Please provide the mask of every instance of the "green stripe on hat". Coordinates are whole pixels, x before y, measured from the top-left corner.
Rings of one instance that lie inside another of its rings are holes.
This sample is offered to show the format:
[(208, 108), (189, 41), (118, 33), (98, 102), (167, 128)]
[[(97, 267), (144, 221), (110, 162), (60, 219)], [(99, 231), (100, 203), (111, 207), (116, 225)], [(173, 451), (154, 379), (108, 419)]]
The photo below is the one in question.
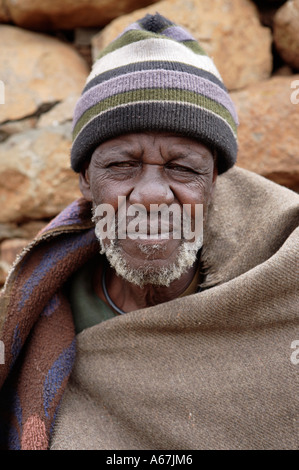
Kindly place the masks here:
[(73, 135), (74, 140), (78, 134), (85, 125), (97, 115), (102, 112), (118, 106), (135, 102), (157, 101), (166, 102), (170, 101), (174, 102), (187, 103), (203, 108), (218, 115), (228, 123), (235, 134), (237, 130), (236, 125), (230, 113), (225, 107), (213, 100), (204, 96), (188, 90), (166, 89), (156, 88), (158, 89), (138, 89), (114, 95), (103, 100), (86, 111), (81, 117), (74, 128)]

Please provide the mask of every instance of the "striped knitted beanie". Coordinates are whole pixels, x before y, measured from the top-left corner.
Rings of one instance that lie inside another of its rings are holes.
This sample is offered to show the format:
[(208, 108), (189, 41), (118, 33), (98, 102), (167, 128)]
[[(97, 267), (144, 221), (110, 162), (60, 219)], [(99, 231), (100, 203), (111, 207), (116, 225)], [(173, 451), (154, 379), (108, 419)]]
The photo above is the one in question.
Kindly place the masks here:
[(238, 121), (235, 109), (219, 73), (214, 64), (194, 38), (187, 32), (159, 14), (149, 15), (131, 25), (101, 52), (94, 64), (83, 91), (75, 109), (73, 125), (73, 143), (71, 153), (71, 164), (74, 171), (80, 172), (85, 161), (89, 161), (94, 150), (106, 140), (131, 132), (160, 131), (170, 132), (198, 140), (217, 152), (217, 163), (219, 175), (234, 165), (237, 153), (237, 129)]

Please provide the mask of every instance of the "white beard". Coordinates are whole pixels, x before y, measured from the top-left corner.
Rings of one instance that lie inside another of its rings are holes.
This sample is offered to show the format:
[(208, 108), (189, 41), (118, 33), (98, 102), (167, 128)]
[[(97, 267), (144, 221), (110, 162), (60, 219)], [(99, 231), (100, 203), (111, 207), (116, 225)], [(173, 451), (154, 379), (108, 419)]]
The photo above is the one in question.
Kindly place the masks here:
[[(154, 266), (149, 259), (146, 265), (136, 268), (129, 266), (123, 255), (118, 239), (108, 241), (104, 244), (97, 230), (95, 232), (100, 245), (100, 253), (105, 255), (111, 266), (116, 272), (120, 276), (129, 282), (142, 288), (146, 285), (164, 286), (168, 287), (172, 282), (180, 278), (187, 270), (193, 266), (197, 258), (197, 254), (203, 243), (202, 236), (198, 237), (196, 241), (191, 244), (187, 241), (182, 239), (178, 248), (175, 261), (168, 266), (158, 267)], [(140, 251), (149, 257), (159, 252), (165, 251), (166, 247), (159, 244), (147, 245), (140, 243), (137, 246)], [(96, 223), (97, 219), (93, 208), (93, 215), (92, 220)]]
[[(122, 254), (122, 250), (114, 240), (109, 242), (105, 247), (100, 239), (101, 254), (105, 254), (112, 268), (114, 268), (117, 274), (129, 282), (138, 286), (143, 287), (149, 284), (157, 286), (168, 286), (175, 280), (179, 279), (187, 270), (193, 266), (197, 258), (197, 253), (203, 244), (200, 240), (198, 244), (198, 249), (191, 250), (187, 247), (188, 243), (184, 241), (182, 241), (178, 249), (176, 260), (168, 266), (162, 267), (155, 267), (151, 265), (151, 261), (149, 260), (147, 265), (136, 269), (129, 266)], [(154, 245), (150, 247), (142, 247), (148, 249), (145, 251), (149, 252), (148, 248), (158, 251), (159, 246)]]

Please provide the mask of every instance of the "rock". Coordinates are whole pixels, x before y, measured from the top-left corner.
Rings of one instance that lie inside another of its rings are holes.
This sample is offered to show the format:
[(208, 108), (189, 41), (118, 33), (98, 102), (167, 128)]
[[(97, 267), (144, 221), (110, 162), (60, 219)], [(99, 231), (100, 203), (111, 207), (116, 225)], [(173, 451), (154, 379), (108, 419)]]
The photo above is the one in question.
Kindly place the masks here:
[(107, 24), (113, 19), (123, 14), (158, 1), (159, 0), (58, 0), (23, 0), (19, 1), (13, 0), (5, 0), (6, 14), (10, 19), (14, 23), (25, 28), (38, 30), (71, 29), (78, 27), (83, 27), (102, 26)]
[(2, 142), (11, 135), (21, 132), (24, 132), (31, 129), (35, 128), (36, 125), (38, 121), (38, 118), (34, 116), (31, 117), (22, 119), (23, 120), (12, 121), (8, 121), (3, 124), (0, 125), (0, 142)]
[(272, 76), (291, 76), (293, 75), (293, 71), (292, 70), (289, 66), (285, 65), (279, 68), (275, 71), (273, 72)]
[(19, 237), (21, 233), (21, 231), (18, 227), (17, 224), (9, 223), (5, 223), (7, 224), (0, 223), (0, 242), (6, 239), (14, 237)]
[(13, 135), (1, 144), (0, 177), (0, 202), (1, 206), (0, 223), (25, 221), (30, 219), (52, 218), (68, 204), (81, 195), (78, 184), (78, 176), (70, 168), (71, 122), (55, 127), (49, 127), (41, 129), (35, 129), (22, 133)]
[(1, 243), (0, 250), (0, 260), (8, 265), (12, 265), (17, 257), (25, 247), (29, 244), (31, 240), (21, 239), (16, 238), (18, 239), (10, 239), (5, 241)]
[(22, 238), (29, 239), (33, 239), (48, 223), (48, 221), (39, 220), (37, 221), (32, 220), (32, 221), (27, 222), (18, 226)]
[(5, 5), (5, 0), (0, 0), (0, 23), (5, 23), (9, 22), (10, 18), (9, 19), (9, 14)]
[(274, 18), (273, 35), (275, 45), (279, 53), (285, 62), (293, 68), (299, 70), (299, 0), (289, 0), (277, 11)]
[(208, 0), (187, 0), (163, 0), (158, 4), (136, 11), (132, 14), (124, 16), (113, 21), (97, 35), (92, 40), (94, 58), (98, 55), (99, 51), (115, 38), (129, 24), (149, 13), (153, 14), (157, 11), (188, 30), (201, 44), (209, 55), (212, 56), (218, 68), (227, 87), (231, 90), (238, 89), (269, 77), (272, 69), (271, 38), (270, 28), (261, 26), (256, 6), (248, 0), (220, 0), (216, 2)]
[(0, 286), (1, 288), (4, 284), (10, 269), (10, 265), (9, 265), (3, 261), (0, 260)]
[(288, 0), (253, 0), (254, 2), (258, 7), (263, 6), (267, 6), (272, 7), (270, 6), (275, 6), (279, 5), (279, 6), (286, 2)]
[(92, 62), (91, 41), (93, 36), (99, 32), (99, 28), (76, 28), (74, 31), (74, 37), (73, 44), (76, 49), (84, 59), (90, 68), (92, 67)]
[[(298, 141), (299, 117), (299, 75), (294, 75), (290, 77), (275, 77), (263, 82), (253, 85), (245, 90), (231, 93), (232, 98), (236, 106), (240, 121), (239, 132), (239, 148), (237, 165), (257, 173), (291, 189), (299, 192), (299, 164)], [(298, 80), (297, 89), (290, 86)]]
[(272, 4), (274, 5), (272, 5), (268, 3), (262, 4), (258, 3), (257, 5), (259, 10), (260, 20), (263, 25), (268, 27), (272, 29), (273, 25), (274, 17), (280, 5)]
[(79, 94), (77, 95), (71, 95), (66, 98), (63, 102), (59, 103), (52, 108), (47, 113), (43, 113), (40, 117), (37, 123), (36, 127), (39, 128), (50, 126), (57, 126), (73, 119), (73, 114), (75, 106), (80, 96)]
[(13, 264), (17, 257), (25, 247), (29, 244), (31, 240), (27, 239), (20, 239), (8, 239), (1, 243), (0, 248), (0, 286), (3, 286), (10, 270)]
[(23, 224), (19, 225), (15, 223), (0, 223), (0, 243), (4, 240), (13, 238), (32, 239), (36, 236), (38, 232), (44, 228), (48, 222), (46, 221), (39, 220), (37, 221), (30, 221)]
[(26, 31), (14, 26), (0, 25), (0, 47), (1, 78), (5, 87), (5, 104), (0, 106), (0, 124), (7, 121), (25, 119), (41, 112), (62, 101), (72, 94), (80, 94), (89, 71), (87, 65), (81, 56), (69, 45), (49, 36), (37, 33)]
[(257, 6), (259, 8), (270, 8), (275, 7), (277, 8), (287, 1), (288, 0), (253, 0), (253, 1)]

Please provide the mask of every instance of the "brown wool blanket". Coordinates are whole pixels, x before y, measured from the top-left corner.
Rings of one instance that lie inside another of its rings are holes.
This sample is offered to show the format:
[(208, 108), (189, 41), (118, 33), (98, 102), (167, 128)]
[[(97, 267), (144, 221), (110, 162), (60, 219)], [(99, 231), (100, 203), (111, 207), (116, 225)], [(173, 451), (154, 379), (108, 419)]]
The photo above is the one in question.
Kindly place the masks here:
[(246, 171), (236, 168), (219, 177), (204, 236), (204, 246), (201, 257), (204, 279), (202, 292), (111, 319), (81, 332), (75, 340), (71, 311), (63, 289), (64, 284), (71, 274), (97, 253), (98, 248), (90, 222), (90, 207), (83, 199), (75, 202), (54, 220), (23, 253), (11, 272), (1, 297), (0, 338), (5, 344), (5, 364), (0, 366), (1, 406), (0, 437), (2, 448), (23, 449), (299, 449), (298, 409), (299, 367), (293, 341), (299, 340), (298, 252), (299, 195)]

